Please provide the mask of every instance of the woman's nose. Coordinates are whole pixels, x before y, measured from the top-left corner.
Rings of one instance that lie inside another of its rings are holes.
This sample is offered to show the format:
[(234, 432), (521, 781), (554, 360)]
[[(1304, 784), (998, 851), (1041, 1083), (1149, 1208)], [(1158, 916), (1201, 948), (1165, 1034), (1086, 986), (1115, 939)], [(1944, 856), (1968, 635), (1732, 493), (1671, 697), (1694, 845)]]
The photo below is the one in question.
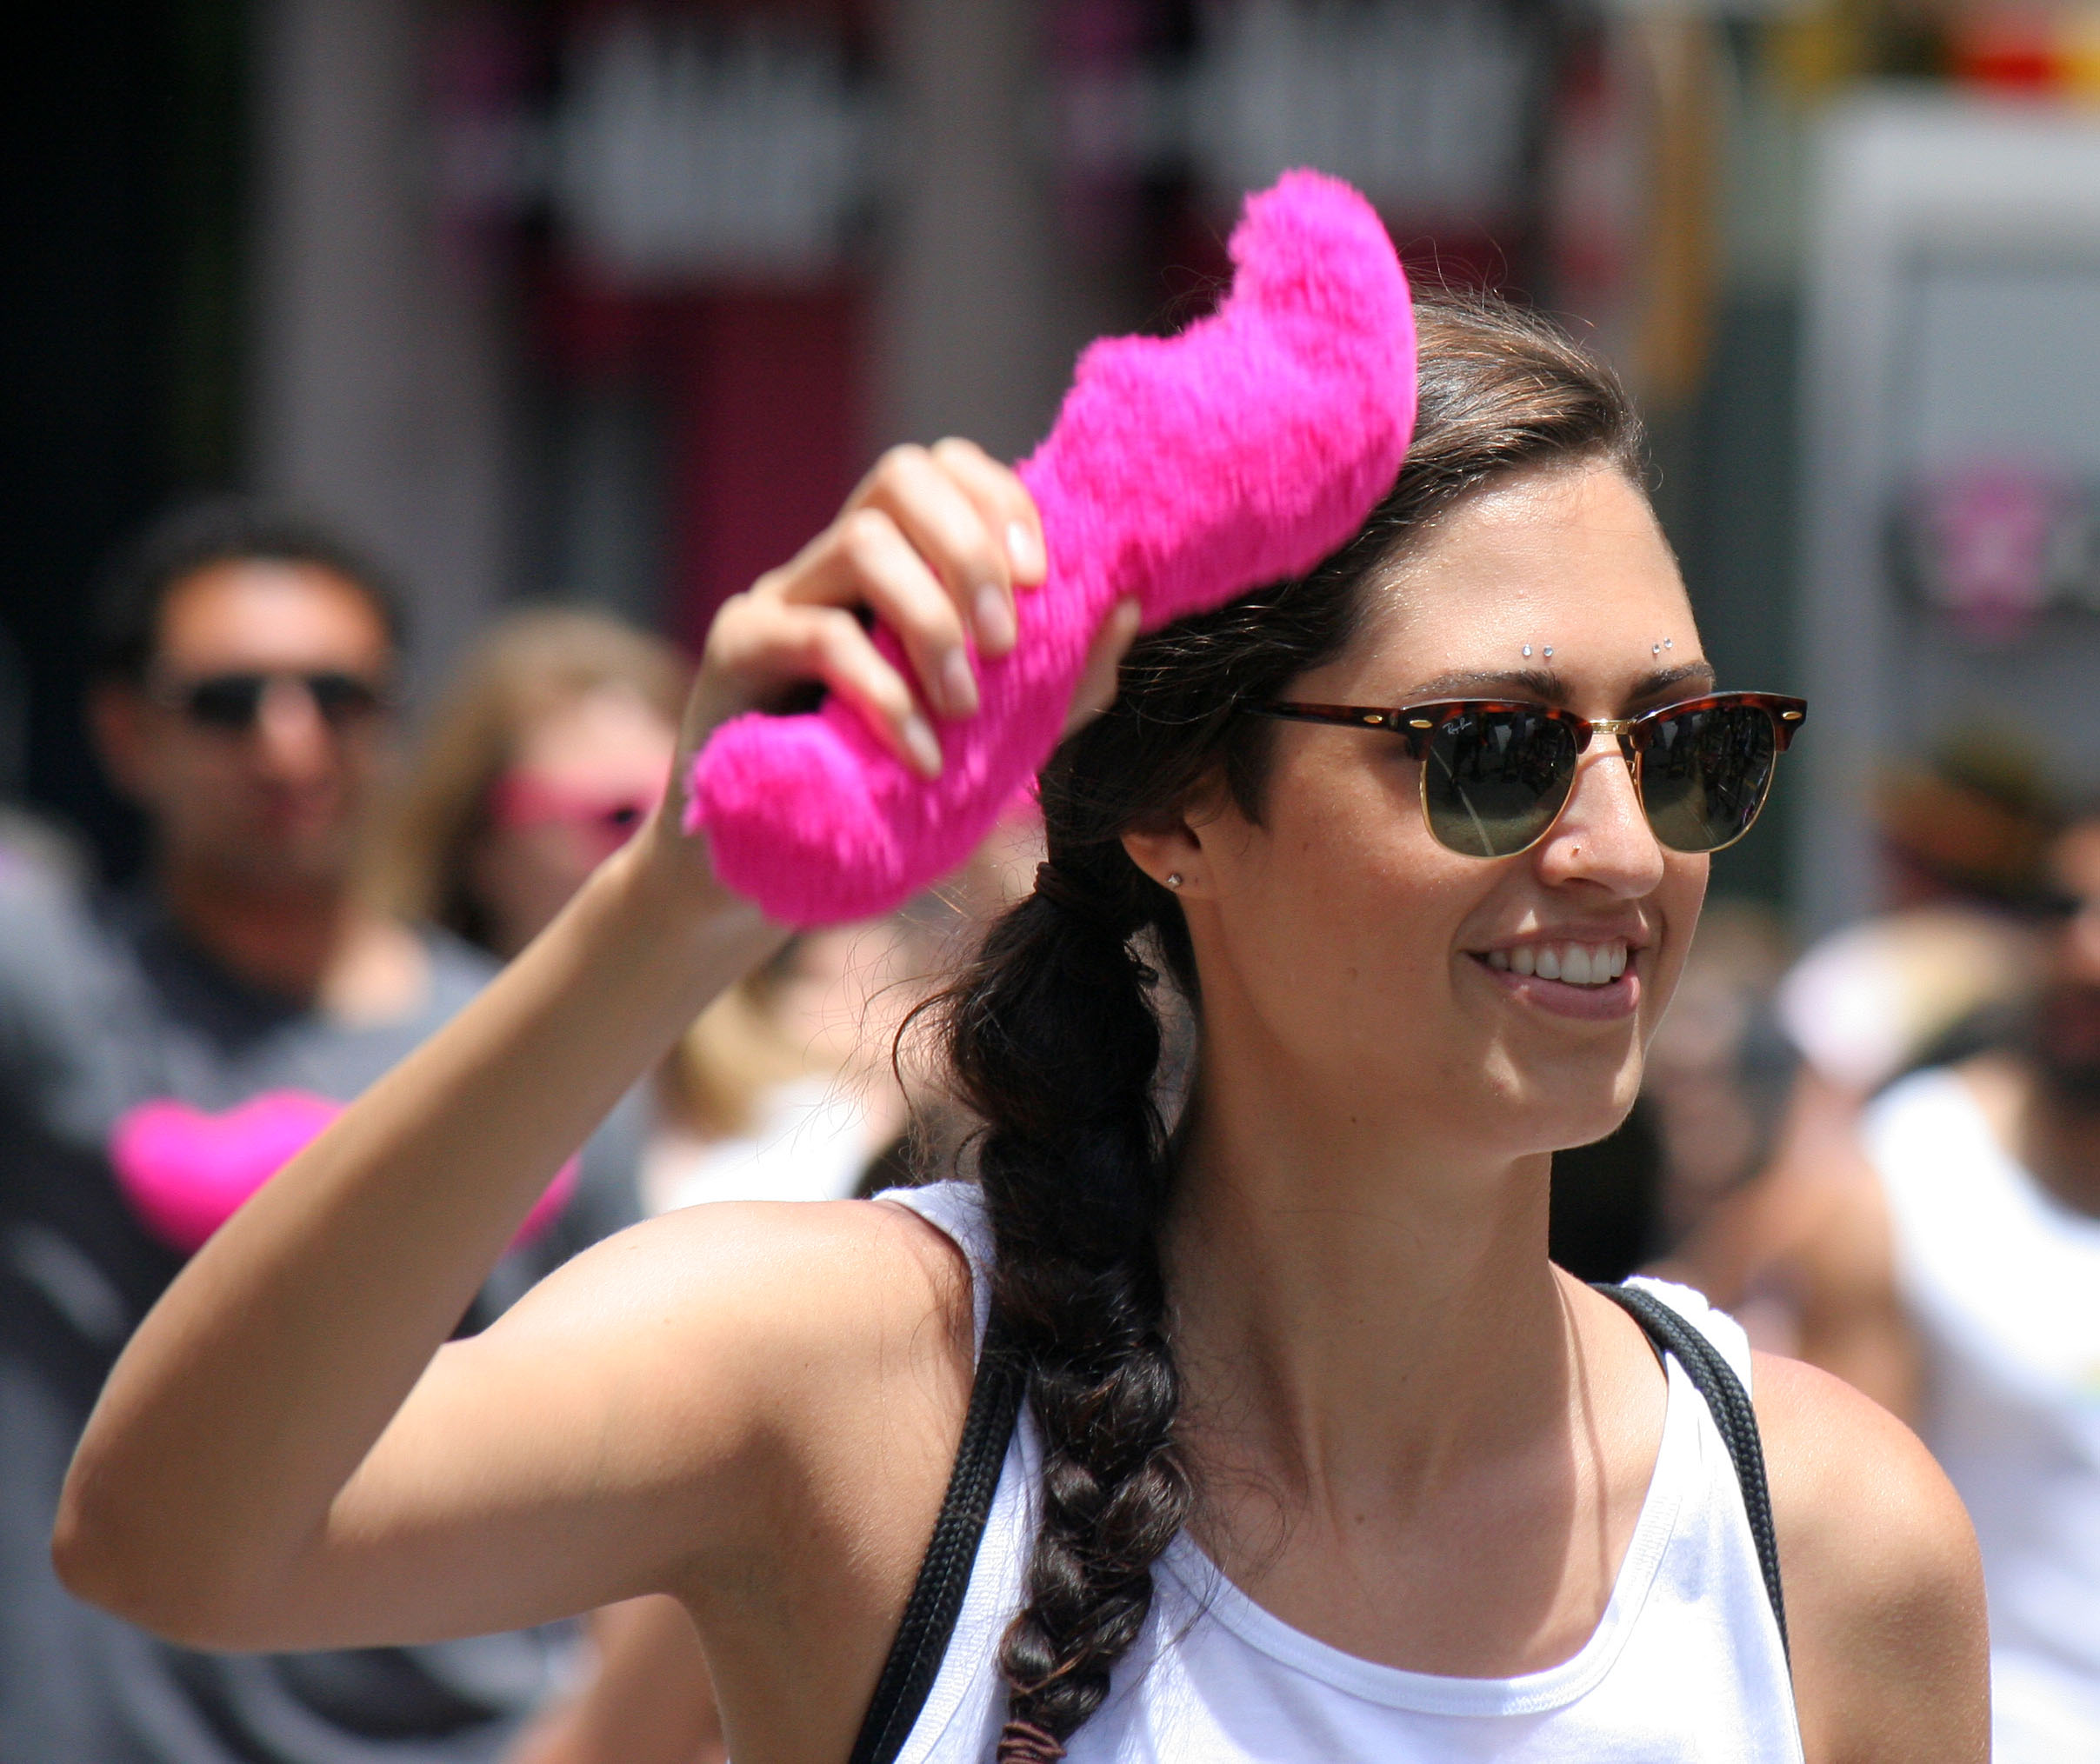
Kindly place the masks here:
[(1550, 884), (1591, 882), (1623, 898), (1638, 898), (1659, 884), (1663, 873), (1663, 852), (1644, 814), (1633, 767), (1617, 742), (1600, 736), (1580, 758), (1570, 800), (1542, 849), (1538, 862)]

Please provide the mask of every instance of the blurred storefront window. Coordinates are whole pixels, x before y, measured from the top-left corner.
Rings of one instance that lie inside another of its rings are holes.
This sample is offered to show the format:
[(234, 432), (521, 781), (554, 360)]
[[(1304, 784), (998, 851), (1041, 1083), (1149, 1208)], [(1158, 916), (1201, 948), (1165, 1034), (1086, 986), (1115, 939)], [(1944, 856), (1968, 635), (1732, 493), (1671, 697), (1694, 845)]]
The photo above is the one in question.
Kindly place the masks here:
[[(2007, 216), (2082, 183), (2100, 118), (2100, 5), (1947, 0), (139, 0), (105, 31), (53, 39), (22, 64), (25, 119), (99, 103), (93, 128), (44, 128), (12, 184), (15, 323), (0, 339), (22, 389), (18, 516), (0, 607), (30, 676), (30, 793), (122, 848), (72, 734), (81, 584), (97, 556), (170, 491), (223, 483), (290, 494), (349, 527), (417, 589), (420, 672), (433, 678), (494, 607), (517, 595), (601, 602), (692, 643), (717, 602), (805, 539), (885, 441), (963, 431), (1011, 456), (1043, 432), (1077, 348), (1100, 331), (1178, 325), (1212, 296), (1237, 194), (1297, 163), (1350, 176), (1377, 203), (1419, 282), (1493, 286), (1561, 314), (1629, 375), (1653, 429), (1659, 504), (1723, 675), (1819, 700), (1798, 788), (1717, 873), (1717, 887), (1827, 922), (1871, 904), (1877, 883), (1860, 792), (1964, 729), (2026, 742), (2064, 789), (2100, 783), (2100, 724), (2084, 731), (2086, 631), (2100, 602), (2100, 467), (2076, 439), (2093, 398), (2100, 251), (2076, 198), (2015, 250)], [(2000, 243), (1959, 242), (1905, 194), (1947, 153), (1971, 183), (1998, 163), (2026, 195), (1982, 198)]]

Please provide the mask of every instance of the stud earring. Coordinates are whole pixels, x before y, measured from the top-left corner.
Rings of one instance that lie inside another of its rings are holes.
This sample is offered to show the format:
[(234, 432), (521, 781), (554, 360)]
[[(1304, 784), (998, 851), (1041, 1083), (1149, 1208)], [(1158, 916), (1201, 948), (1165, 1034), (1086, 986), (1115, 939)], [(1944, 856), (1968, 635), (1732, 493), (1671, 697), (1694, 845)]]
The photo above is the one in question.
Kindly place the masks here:
[(1182, 874), (1178, 872), (1169, 873), (1165, 880), (1169, 888), (1178, 889), (1183, 886), (1184, 879)]

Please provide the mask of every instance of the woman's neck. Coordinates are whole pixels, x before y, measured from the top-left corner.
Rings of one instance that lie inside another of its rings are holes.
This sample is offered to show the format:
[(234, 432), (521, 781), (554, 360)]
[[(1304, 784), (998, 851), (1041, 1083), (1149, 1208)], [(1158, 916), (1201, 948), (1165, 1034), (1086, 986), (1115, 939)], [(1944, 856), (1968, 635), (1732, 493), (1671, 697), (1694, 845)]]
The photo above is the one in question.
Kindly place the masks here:
[(1278, 1095), (1278, 1087), (1218, 1086), (1195, 1103), (1176, 1201), (1163, 1248), (1173, 1303), (1176, 1353), (1188, 1386), (1186, 1436), (1210, 1484), (1230, 1506), (1234, 1482), (1258, 1483), (1294, 1508), (1434, 1503), (1452, 1475), (1529, 1449), (1568, 1415), (1570, 1341), (1564, 1297), (1545, 1255), (1550, 1156), (1464, 1158), (1447, 1130)]
[(1183, 1398), (1176, 1431), (1201, 1494), (1191, 1532), (1230, 1580), (1284, 1621), (1360, 1656), (1423, 1672), (1494, 1677), (1541, 1669), (1570, 1657), (1592, 1633), (1609, 1601), (1649, 1488), (1663, 1429), (1664, 1385), (1637, 1328), (1552, 1268), (1546, 1250), (1550, 1156), (1489, 1154), (1450, 1097), (1398, 1102), (1358, 1082), (1344, 1095), (1269, 1061), (1223, 1061), (1213, 1038), (1162, 1244)]

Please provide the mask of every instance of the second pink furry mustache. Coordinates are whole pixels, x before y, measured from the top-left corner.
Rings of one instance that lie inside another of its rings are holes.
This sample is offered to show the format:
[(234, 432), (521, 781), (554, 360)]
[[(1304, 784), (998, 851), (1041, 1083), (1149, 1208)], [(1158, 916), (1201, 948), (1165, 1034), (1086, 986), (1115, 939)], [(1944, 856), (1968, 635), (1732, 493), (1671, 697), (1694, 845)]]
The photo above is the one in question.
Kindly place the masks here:
[[(719, 729), (695, 760), (685, 827), (706, 831), (717, 875), (779, 922), (801, 926), (843, 922), (887, 912), (960, 865), (1052, 750), (1093, 636), (1117, 601), (1136, 597), (1146, 631), (1310, 569), (1353, 535), (1398, 475), (1412, 428), (1416, 390), (1414, 334), (1406, 280), (1381, 221), (1360, 194), (1336, 180), (1301, 170), (1250, 199), (1229, 244), (1236, 278), (1220, 309), (1175, 338), (1103, 338), (1086, 349), (1050, 436), (1017, 469), (1041, 510), (1050, 567), (1042, 589), (1016, 596), (1019, 641), (1005, 658), (974, 657), (983, 706), (975, 717), (937, 724), (944, 770), (927, 782), (899, 762), (843, 702), (801, 716), (744, 715)], [(883, 630), (880, 649), (903, 669), (902, 646)]]

